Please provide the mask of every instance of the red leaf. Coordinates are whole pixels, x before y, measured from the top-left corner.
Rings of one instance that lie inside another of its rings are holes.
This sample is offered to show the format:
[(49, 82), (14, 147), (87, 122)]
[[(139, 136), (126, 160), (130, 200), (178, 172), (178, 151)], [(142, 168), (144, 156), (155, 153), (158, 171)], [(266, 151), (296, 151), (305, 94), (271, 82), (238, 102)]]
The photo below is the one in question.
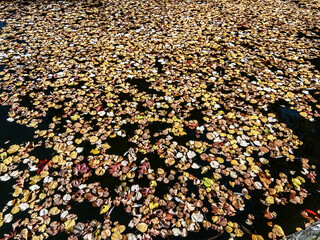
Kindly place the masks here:
[(102, 105), (100, 105), (96, 108), (96, 112), (98, 112), (102, 109)]
[(81, 174), (85, 174), (89, 169), (87, 165), (85, 164), (87, 163), (82, 163), (84, 164), (77, 164), (73, 169), (75, 173), (75, 175), (78, 175), (79, 173)]
[(46, 159), (44, 160), (40, 160), (40, 163), (35, 166), (38, 167), (37, 172), (38, 176), (42, 170), (48, 170), (50, 166), (51, 167), (52, 166), (51, 161), (51, 160)]
[(141, 191), (142, 196), (144, 197), (148, 196), (150, 192), (150, 188), (148, 188), (144, 187)]
[(318, 214), (311, 210), (307, 209), (305, 209), (306, 212), (312, 215), (317, 216), (318, 216)]
[(139, 169), (138, 173), (139, 171), (139, 175), (141, 175), (150, 168), (150, 164), (147, 160), (143, 160), (141, 163), (141, 167), (140, 165)]
[(24, 184), (26, 179), (20, 176), (19, 177), (16, 182), (17, 182), (17, 185), (21, 187), (24, 187)]
[(111, 174), (119, 170), (120, 170), (121, 166), (121, 163), (116, 163), (112, 165), (110, 165), (108, 170), (110, 174)]
[(186, 125), (187, 126), (191, 129), (193, 129), (197, 127), (198, 126), (200, 125), (197, 123), (190, 122), (192, 123), (187, 122)]

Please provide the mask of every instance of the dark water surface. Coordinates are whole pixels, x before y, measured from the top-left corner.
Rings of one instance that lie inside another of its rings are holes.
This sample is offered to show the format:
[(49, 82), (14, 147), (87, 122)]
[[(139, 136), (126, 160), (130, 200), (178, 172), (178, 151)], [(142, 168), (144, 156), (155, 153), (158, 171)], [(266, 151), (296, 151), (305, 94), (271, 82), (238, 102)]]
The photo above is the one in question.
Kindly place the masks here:
[(0, 31), (5, 25), (6, 27), (7, 23), (2, 21), (0, 21)]

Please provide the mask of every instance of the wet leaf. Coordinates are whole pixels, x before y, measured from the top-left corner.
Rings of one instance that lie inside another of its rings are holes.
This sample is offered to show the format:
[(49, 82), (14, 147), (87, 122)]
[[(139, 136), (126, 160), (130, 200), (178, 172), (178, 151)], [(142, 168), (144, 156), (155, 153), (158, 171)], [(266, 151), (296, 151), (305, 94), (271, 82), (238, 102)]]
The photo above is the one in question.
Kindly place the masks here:
[(283, 229), (278, 225), (275, 224), (272, 230), (273, 233), (280, 237), (286, 236), (285, 235)]
[(144, 223), (138, 223), (136, 227), (139, 231), (143, 233), (147, 231), (148, 227), (148, 225)]
[(7, 153), (12, 154), (18, 151), (20, 147), (19, 145), (11, 145), (7, 151)]
[(260, 235), (256, 235), (254, 234), (250, 237), (252, 237), (252, 240), (264, 240), (264, 238)]
[(206, 185), (204, 186), (208, 188), (209, 188), (214, 185), (214, 180), (206, 177), (204, 179), (203, 177), (202, 184)]
[(100, 214), (106, 213), (110, 208), (112, 206), (108, 205), (105, 205), (101, 207)]
[(152, 210), (156, 208), (158, 208), (159, 204), (156, 202), (153, 202), (149, 203), (149, 208)]
[(64, 222), (64, 228), (67, 233), (70, 233), (73, 229), (73, 228), (75, 225), (76, 224), (74, 219), (70, 219)]

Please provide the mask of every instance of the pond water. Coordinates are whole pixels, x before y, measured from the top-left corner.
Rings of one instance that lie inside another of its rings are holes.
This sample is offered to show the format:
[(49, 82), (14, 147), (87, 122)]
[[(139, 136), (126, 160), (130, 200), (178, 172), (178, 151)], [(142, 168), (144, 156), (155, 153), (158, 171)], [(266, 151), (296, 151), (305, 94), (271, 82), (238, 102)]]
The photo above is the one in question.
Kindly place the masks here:
[[(274, 113), (278, 121), (287, 125), (304, 144), (294, 152), (295, 158), (289, 165), (284, 157), (272, 158), (267, 154), (263, 155), (269, 162), (267, 166), (260, 167), (270, 170), (272, 175), (277, 175), (280, 171), (289, 175), (290, 171), (301, 171), (301, 158), (308, 158), (310, 163), (320, 167), (319, 159), (320, 153), (320, 127), (319, 118), (310, 121), (303, 117), (284, 100), (271, 104), (263, 114)], [(186, 102), (181, 103), (181, 112), (176, 112), (177, 116), (183, 118), (183, 129), (187, 134), (183, 136), (177, 136), (171, 133), (172, 140), (184, 147), (191, 140), (197, 140), (212, 143), (206, 138), (207, 130), (200, 134), (196, 129), (187, 127), (186, 123), (195, 122), (200, 125), (206, 124), (204, 111), (211, 110), (215, 113), (221, 110), (231, 113), (230, 101), (234, 100), (248, 105), (254, 112), (259, 105), (258, 101), (251, 103), (247, 98), (239, 97), (230, 95), (239, 84), (235, 78), (218, 85), (213, 84), (205, 90), (211, 93), (220, 92), (221, 108), (213, 110), (206, 106), (206, 101), (202, 100), (202, 95), (194, 98), (195, 103), (189, 110)], [(290, 203), (284, 205), (272, 204), (269, 210), (277, 212), (277, 216), (273, 223), (281, 225), (287, 235), (295, 232), (296, 227), (302, 227), (306, 221), (299, 215), (305, 208), (314, 211), (320, 210), (320, 191), (318, 182), (314, 184), (307, 183), (303, 186), (308, 190), (309, 197), (301, 205)], [(266, 237), (271, 229), (266, 228), (264, 213), (267, 206), (260, 201), (263, 191), (256, 190), (250, 193), (251, 199), (244, 200), (245, 209), (226, 219), (239, 223), (244, 233), (243, 239), (251, 239), (251, 234), (260, 234)], [(121, 129), (126, 132), (126, 136), (117, 136), (107, 140), (110, 147), (105, 153), (122, 156), (131, 148), (137, 148), (137, 143), (131, 139), (139, 127), (149, 132), (151, 137), (147, 139), (153, 144), (165, 136), (153, 136), (169, 128), (173, 128), (171, 123), (164, 123), (160, 121), (148, 122), (143, 127), (138, 121), (122, 124)], [(143, 119), (142, 115), (147, 113), (150, 109), (144, 101), (135, 96), (139, 94), (148, 96), (152, 100), (169, 95), (164, 89), (153, 88), (154, 84), (148, 77), (126, 78), (124, 85), (137, 94), (126, 91), (118, 94), (119, 105), (125, 106), (129, 102), (137, 102), (135, 109), (140, 115), (136, 116)], [(25, 144), (29, 142), (39, 143), (40, 139), (34, 139), (35, 129), (7, 121), (10, 106), (0, 106), (0, 148), (6, 148), (13, 144)], [(100, 208), (94, 207), (87, 201), (82, 202), (70, 201), (71, 213), (77, 214), (78, 220), (87, 223), (94, 219), (103, 222), (104, 217), (100, 212)], [(54, 126), (54, 134), (58, 135), (66, 131), (70, 116), (64, 117), (65, 113), (63, 107), (49, 107), (38, 128), (39, 130), (47, 130), (55, 117), (62, 117), (62, 121)], [(199, 232), (189, 232), (187, 238), (169, 236), (165, 239), (176, 240), (200, 240), (229, 239), (230, 235), (225, 232), (219, 233), (213, 230), (207, 231), (203, 229)], [(115, 187), (119, 186), (121, 181), (110, 174), (100, 176), (93, 174), (84, 180), (88, 183), (99, 182), (102, 188), (109, 188), (109, 193), (111, 197), (116, 197)], [(144, 154), (137, 152), (136, 170), (141, 163), (142, 159), (147, 158), (152, 169), (162, 168), (169, 172), (174, 166), (166, 166), (164, 159), (155, 151)], [(134, 216), (126, 211), (121, 203), (110, 215), (112, 221), (118, 221), (126, 226)], [(3, 195), (0, 199), (0, 208), (5, 206), (11, 197), (14, 180), (0, 182), (0, 191)], [(42, 160), (51, 158), (57, 152), (47, 147), (41, 142), (30, 154)], [(165, 195), (177, 180), (167, 183), (159, 182), (154, 195), (161, 198)], [(84, 148), (82, 155), (84, 159), (83, 163), (89, 165), (88, 157), (91, 153), (93, 146), (87, 139), (77, 145)], [(162, 63), (159, 57), (155, 57), (154, 73), (162, 77), (165, 76), (168, 65)], [(94, 118), (89, 114), (85, 113), (83, 118), (87, 122), (93, 133), (99, 130), (98, 117)], [(19, 97), (20, 105), (25, 107), (32, 113), (34, 100), (29, 94)], [(227, 175), (220, 178), (220, 184), (226, 186), (241, 195), (242, 186), (231, 187), (231, 177)], [(60, 88), (53, 86), (47, 86), (47, 88), (32, 89), (37, 93), (42, 91), (43, 95), (47, 97)], [(203, 179), (205, 177), (212, 178), (212, 172), (202, 173), (200, 169), (189, 168), (189, 173)], [(18, 48), (32, 45), (23, 39), (18, 40), (11, 36), (9, 38)], [(216, 66), (215, 70), (221, 79), (226, 76), (231, 70), (221, 66)], [(144, 176), (128, 184), (147, 186), (151, 182)], [(240, 72), (242, 77), (246, 78), (248, 82), (257, 84), (259, 80), (255, 75)], [(174, 112), (174, 107), (171, 105), (165, 108), (159, 108), (154, 111), (164, 111), (163, 117), (168, 117), (169, 112)], [(315, 66), (314, 70), (320, 70), (320, 57), (307, 60)], [(253, 112), (243, 110), (247, 107), (237, 103), (239, 111), (245, 118)], [(69, 89), (74, 92), (87, 88), (85, 81)], [(26, 84), (34, 85), (31, 69), (27, 69)], [(11, 231), (11, 224), (5, 224), (0, 229), (0, 236)], [(55, 236), (49, 236), (50, 240), (67, 239), (67, 235), (63, 232)], [(66, 107), (66, 102), (74, 101), (73, 96), (54, 102)], [(255, 220), (252, 226), (245, 224), (249, 214), (255, 215)], [(199, 191), (197, 186), (187, 183), (188, 193)], [(270, 61), (265, 61), (271, 72), (279, 71), (279, 66), (271, 66)], [(14, 215), (14, 221), (27, 216), (27, 211)], [(199, 165), (204, 164), (199, 155), (192, 160)], [(320, 98), (314, 90), (308, 92), (319, 102)], [(125, 113), (116, 117), (124, 119), (130, 119), (131, 115)], [(102, 101), (98, 108), (108, 109), (108, 103)], [(206, 199), (202, 202), (210, 211), (211, 203)], [(184, 74), (196, 74), (196, 69), (190, 68)], [(259, 161), (259, 154), (255, 152), (251, 154), (258, 163)], [(299, 33), (298, 38), (309, 38), (305, 33)], [(246, 44), (242, 45), (254, 51), (255, 47), (251, 45)], [(172, 99), (177, 102), (181, 96), (177, 93)], [(0, 22), (0, 30), (6, 26), (6, 22)], [(250, 28), (242, 26), (237, 29), (243, 31)], [(75, 138), (82, 138), (81, 133), (75, 133)], [(261, 96), (255, 96), (250, 100), (260, 100)], [(221, 152), (214, 156), (226, 158)], [(230, 161), (225, 161), (223, 165), (231, 166)], [(231, 117), (227, 117), (227, 124), (233, 121)], [(4, 70), (5, 65), (0, 65), (0, 71)], [(162, 237), (154, 237), (153, 240), (160, 240)], [(189, 59), (187, 64), (192, 64), (193, 60)], [(109, 126), (115, 127), (114, 120)], [(125, 233), (136, 230), (126, 229)], [(49, 81), (57, 81), (56, 76)], [(209, 154), (209, 148), (203, 151)], [(195, 85), (191, 77), (190, 83)], [(230, 61), (226, 57), (223, 61)], [(96, 97), (99, 101), (100, 94)], [(226, 143), (221, 142), (221, 147)], [(208, 76), (204, 72), (202, 76)], [(210, 214), (204, 214), (205, 218)], [(204, 79), (199, 77), (199, 81)], [(91, 94), (95, 94), (94, 89)]]

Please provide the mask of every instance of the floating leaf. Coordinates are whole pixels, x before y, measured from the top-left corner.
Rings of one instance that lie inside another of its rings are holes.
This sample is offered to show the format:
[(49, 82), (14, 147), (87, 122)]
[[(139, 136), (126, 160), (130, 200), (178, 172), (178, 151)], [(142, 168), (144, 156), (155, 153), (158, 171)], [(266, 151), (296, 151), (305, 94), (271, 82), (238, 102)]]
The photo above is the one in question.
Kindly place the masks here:
[(302, 117), (306, 117), (305, 118), (309, 115), (305, 112), (301, 112), (299, 113)]
[(73, 228), (75, 225), (75, 221), (74, 219), (70, 219), (64, 222), (64, 227), (66, 232), (69, 233), (73, 230)]
[(0, 154), (0, 159), (3, 160), (6, 158), (7, 158), (7, 152), (3, 152), (1, 153)]
[(149, 207), (152, 211), (154, 208), (158, 208), (159, 204), (156, 202), (153, 202), (149, 203)]
[(300, 180), (297, 178), (292, 178), (292, 182), (294, 186), (298, 188), (298, 186), (299, 188), (301, 184), (302, 184)]
[(274, 204), (274, 197), (272, 196), (268, 196), (266, 199), (267, 203), (270, 204)]
[(80, 115), (76, 114), (70, 117), (70, 119), (74, 121), (77, 121), (80, 117)]
[(273, 230), (272, 228), (272, 232), (276, 234), (276, 235), (280, 237), (285, 236), (283, 229), (278, 225), (274, 225)]
[(100, 153), (100, 150), (97, 148), (93, 149), (89, 152), (96, 155)]
[(144, 223), (138, 223), (136, 227), (139, 231), (143, 233), (147, 231), (148, 227), (148, 225)]
[(54, 207), (50, 209), (49, 213), (52, 215), (56, 215), (60, 213), (60, 209), (58, 207)]
[(252, 240), (264, 240), (264, 238), (260, 235), (253, 234), (251, 237), (252, 237)]
[(111, 240), (122, 240), (123, 238), (121, 234), (122, 233), (116, 232), (111, 235)]
[(206, 177), (204, 177), (202, 181), (202, 184), (206, 185), (204, 186), (208, 188), (209, 188), (214, 185), (214, 180)]
[(11, 213), (14, 214), (18, 213), (20, 210), (21, 209), (17, 206), (15, 206), (11, 209)]
[(98, 137), (96, 136), (93, 136), (89, 137), (89, 139), (90, 143), (94, 143), (98, 141)]
[(18, 145), (11, 145), (7, 151), (9, 154), (12, 154), (19, 150), (20, 146)]
[(196, 212), (198, 213), (194, 213), (191, 215), (191, 219), (195, 222), (203, 222), (204, 218), (203, 214), (200, 212)]
[(100, 214), (106, 213), (110, 208), (112, 206), (108, 205), (105, 205), (101, 207)]

